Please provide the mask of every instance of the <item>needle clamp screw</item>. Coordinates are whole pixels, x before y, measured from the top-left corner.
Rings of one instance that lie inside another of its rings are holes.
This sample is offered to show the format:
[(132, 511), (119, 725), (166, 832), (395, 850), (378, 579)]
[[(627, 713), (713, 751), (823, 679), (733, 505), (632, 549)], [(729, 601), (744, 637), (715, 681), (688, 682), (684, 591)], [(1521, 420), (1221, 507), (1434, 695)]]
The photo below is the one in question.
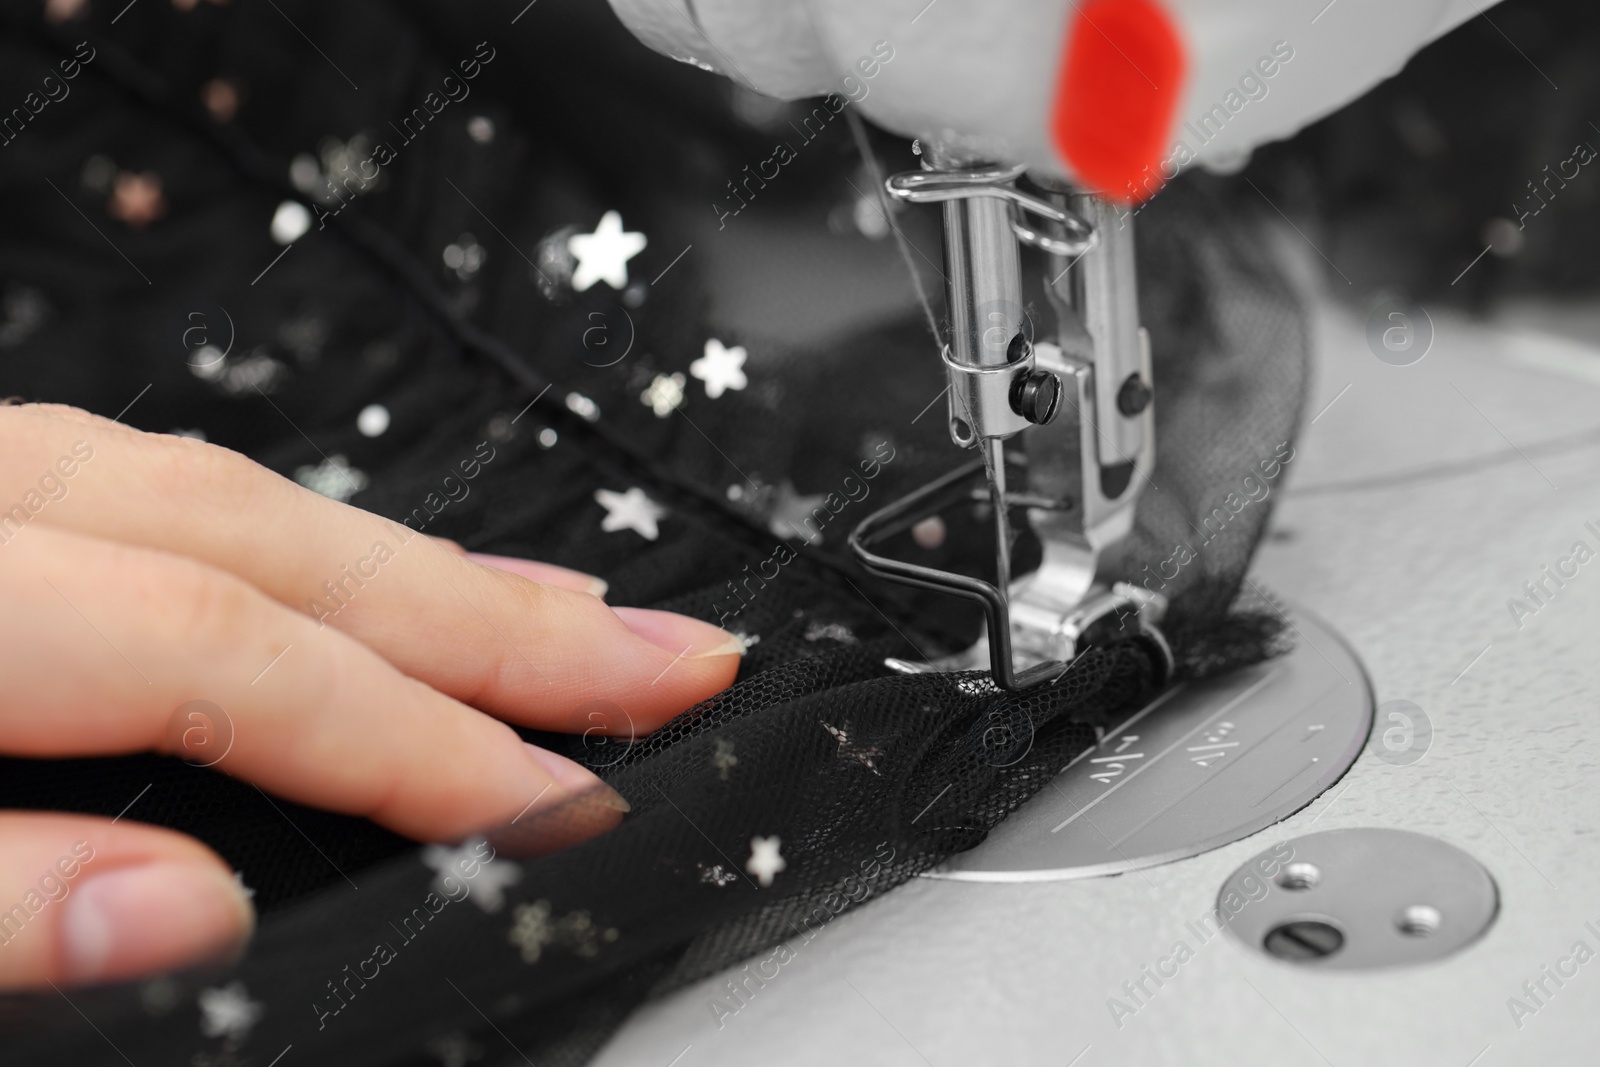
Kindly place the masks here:
[(1046, 425), (1053, 419), (1058, 410), (1062, 394), (1062, 387), (1058, 378), (1048, 371), (1036, 370), (1018, 376), (1013, 382), (1010, 400), (1014, 412), (1034, 425)]

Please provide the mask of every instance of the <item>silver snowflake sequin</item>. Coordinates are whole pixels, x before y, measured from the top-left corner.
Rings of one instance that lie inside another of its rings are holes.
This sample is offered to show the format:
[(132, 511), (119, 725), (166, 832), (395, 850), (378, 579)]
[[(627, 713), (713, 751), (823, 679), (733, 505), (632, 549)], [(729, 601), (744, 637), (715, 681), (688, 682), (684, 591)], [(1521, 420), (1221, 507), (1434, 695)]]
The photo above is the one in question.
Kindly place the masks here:
[(309, 315), (292, 318), (286, 321), (278, 328), (278, 342), (302, 364), (315, 363), (319, 359), (330, 332), (327, 324), (318, 316)]
[(548, 947), (565, 948), (581, 958), (592, 958), (599, 954), (602, 945), (616, 942), (620, 932), (614, 928), (602, 928), (595, 924), (587, 911), (575, 911), (559, 919), (552, 919), (552, 908), (548, 901), (541, 900), (530, 904), (519, 905), (513, 910), (514, 922), (507, 939), (518, 948), (524, 963), (536, 964)]
[(195, 349), (190, 355), (187, 362), (188, 369), (196, 377), (204, 381), (215, 381), (225, 373), (227, 368), (226, 356), (223, 350), (213, 345), (207, 344)]
[(838, 756), (843, 759), (852, 759), (861, 763), (875, 775), (881, 775), (874, 761), (881, 753), (877, 747), (860, 745), (848, 734), (848, 723), (843, 729), (824, 722), (818, 724), (838, 742)]
[(719, 864), (714, 865), (708, 868), (701, 864), (696, 864), (697, 868), (700, 872), (699, 879), (702, 883), (716, 885), (720, 887), (733, 883), (738, 879), (738, 875)]
[(140, 1001), (143, 1008), (148, 1014), (155, 1016), (164, 1016), (177, 1006), (181, 997), (180, 987), (172, 978), (162, 976), (145, 982), (140, 986)]
[(365, 473), (351, 466), (343, 454), (336, 454), (313, 466), (301, 466), (295, 470), (295, 479), (299, 484), (320, 494), (340, 502), (345, 502), (368, 485), (369, 479)]
[(659, 537), (659, 522), (668, 515), (667, 509), (653, 501), (640, 488), (634, 487), (622, 493), (604, 489), (595, 490), (594, 499), (605, 509), (606, 514), (601, 523), (601, 531), (610, 532), (631, 530), (648, 540), (653, 541)]
[(237, 1042), (243, 1041), (265, 1011), (261, 1004), (250, 999), (242, 983), (234, 982), (221, 989), (206, 989), (199, 994), (197, 1000), (202, 1015), (201, 1030), (208, 1037), (225, 1037)]
[(464, 282), (468, 281), (480, 270), (487, 258), (487, 250), (477, 242), (473, 234), (464, 232), (458, 239), (443, 250), (442, 259), (445, 266), (454, 272), (458, 279)]
[(750, 838), (751, 854), (746, 864), (746, 870), (756, 877), (758, 883), (763, 887), (770, 887), (773, 883), (776, 875), (787, 867), (787, 863), (780, 853), (781, 838), (777, 836), (768, 837), (758, 836)]
[(568, 241), (576, 232), (575, 227), (567, 226), (552, 232), (541, 239), (534, 251), (531, 277), (544, 298), (553, 302), (561, 300), (570, 295), (573, 273), (577, 265), (577, 260), (568, 249)]
[(707, 396), (712, 399), (720, 398), (726, 390), (743, 390), (749, 383), (743, 368), (748, 354), (743, 346), (726, 347), (714, 337), (706, 342), (703, 355), (691, 363), (689, 370), (694, 377), (704, 383)]
[(666, 418), (684, 402), (686, 379), (682, 373), (674, 373), (670, 375), (657, 375), (649, 387), (640, 394), (640, 401), (650, 408), (658, 418)]
[(602, 280), (619, 292), (628, 285), (627, 262), (646, 247), (647, 239), (643, 233), (625, 231), (620, 213), (608, 210), (602, 217), (594, 232), (589, 234), (575, 234), (568, 238), (567, 249), (579, 262), (572, 274), (571, 284), (574, 290), (583, 292)]
[(600, 408), (593, 399), (576, 392), (570, 392), (565, 398), (564, 402), (568, 410), (591, 423), (598, 421), (600, 417)]
[(846, 644), (856, 644), (860, 642), (849, 629), (841, 624), (813, 622), (809, 624), (804, 634), (805, 640), (812, 642), (823, 640), (830, 640)]
[(251, 392), (272, 393), (288, 374), (288, 368), (280, 361), (260, 351), (255, 351), (240, 359), (229, 359), (218, 383), (223, 392), (232, 396), (246, 395)]
[(546, 900), (530, 904), (519, 905), (513, 910), (514, 921), (506, 939), (519, 949), (523, 961), (530, 964), (538, 962), (544, 948), (555, 938), (550, 920), (551, 908)]
[(13, 347), (22, 343), (42, 326), (51, 314), (51, 307), (39, 290), (24, 286), (8, 286), (0, 310), (4, 320), (0, 322), (0, 349)]
[(426, 1047), (433, 1056), (438, 1059), (442, 1067), (465, 1067), (471, 1061), (479, 1059), (484, 1054), (484, 1049), (459, 1032), (453, 1032), (442, 1037), (431, 1040)]
[(289, 179), (298, 191), (324, 205), (340, 204), (352, 197), (381, 189), (386, 183), (386, 176), (380, 169), (369, 178), (361, 172), (364, 165), (370, 164), (374, 146), (366, 136), (358, 134), (346, 142), (331, 136), (323, 138), (318, 147), (318, 154), (300, 153), (290, 162)]
[(195, 377), (210, 383), (224, 395), (235, 397), (252, 393), (271, 394), (288, 375), (289, 369), (285, 364), (258, 349), (242, 356), (230, 356), (214, 345), (207, 344), (195, 349), (187, 360), (188, 369)]
[(715, 750), (712, 757), (712, 764), (717, 768), (719, 779), (724, 781), (728, 780), (729, 771), (739, 763), (733, 742), (720, 738), (715, 741)]

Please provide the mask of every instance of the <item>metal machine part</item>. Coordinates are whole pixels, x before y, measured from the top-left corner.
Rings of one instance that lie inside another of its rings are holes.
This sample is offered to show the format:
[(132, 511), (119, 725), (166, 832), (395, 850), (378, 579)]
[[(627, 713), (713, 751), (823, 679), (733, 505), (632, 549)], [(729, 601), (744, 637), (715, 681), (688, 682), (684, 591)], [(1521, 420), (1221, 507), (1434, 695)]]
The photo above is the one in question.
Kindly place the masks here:
[(1302, 638), (1294, 651), (1271, 661), (1202, 682), (1176, 685), (1108, 732), (973, 849), (955, 856), (927, 877), (976, 882), (1043, 882), (1110, 875), (1181, 859), (1236, 841), (1290, 816), (1335, 783), (1360, 755), (1372, 725), (1373, 701), (1367, 679), (1353, 653), (1319, 619), (1295, 610), (1291, 616)]
[[(970, 669), (987, 660), (999, 685), (1012, 690), (1052, 680), (1094, 640), (1127, 635), (1130, 619), (1170, 670), (1171, 653), (1156, 628), (1166, 607), (1163, 597), (1127, 584), (1097, 581), (1099, 553), (1131, 532), (1135, 503), (1154, 463), (1154, 410), (1148, 334), (1139, 326), (1131, 220), (1104, 200), (1040, 178), (1037, 193), (1017, 186), (1024, 168), (965, 163), (936, 146), (925, 151), (925, 170), (893, 176), (886, 184), (889, 195), (906, 202), (943, 204), (949, 335), (943, 353), (948, 382), (948, 426), (956, 446), (979, 450), (995, 521), (995, 583), (895, 561), (874, 551), (876, 545), (961, 498), (978, 464), (963, 468), (871, 516), (852, 533), (851, 546), (866, 569), (881, 576), (978, 600), (986, 610), (987, 640), (964, 653), (917, 669)], [(1024, 303), (1018, 243), (1037, 247), (1044, 254), (1046, 287), (1057, 318), (1056, 340), (1035, 341)], [(1043, 563), (1033, 574), (1013, 583), (1010, 562), (1012, 512), (1022, 508), (1043, 546)], [(1009, 487), (1006, 441), (1020, 437), (1026, 453), (1027, 491)]]
[[(1489, 872), (1466, 852), (1433, 837), (1387, 828), (1353, 828), (1313, 834), (1283, 842), (1237, 869), (1219, 891), (1219, 913), (1231, 916), (1224, 925), (1240, 941), (1278, 959), (1328, 969), (1365, 969), (1418, 964), (1446, 957), (1478, 939), (1490, 926), (1498, 912), (1498, 890)], [(1272, 867), (1276, 873), (1264, 878), (1261, 874)]]

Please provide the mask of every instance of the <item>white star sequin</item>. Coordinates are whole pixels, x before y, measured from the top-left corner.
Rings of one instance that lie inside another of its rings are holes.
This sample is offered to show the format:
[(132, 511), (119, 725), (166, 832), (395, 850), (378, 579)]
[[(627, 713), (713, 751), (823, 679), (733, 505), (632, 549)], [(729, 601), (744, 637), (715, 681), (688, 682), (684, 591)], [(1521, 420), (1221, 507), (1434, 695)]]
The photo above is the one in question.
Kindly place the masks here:
[(594, 232), (590, 234), (575, 234), (567, 239), (568, 252), (579, 260), (571, 281), (574, 291), (583, 292), (599, 281), (604, 281), (614, 289), (621, 292), (628, 284), (627, 261), (647, 247), (647, 238), (640, 232), (624, 232), (620, 213), (608, 210), (603, 216)]
[(706, 342), (703, 356), (690, 364), (689, 371), (694, 377), (704, 382), (707, 396), (712, 399), (719, 398), (727, 389), (742, 390), (749, 384), (743, 367), (748, 354), (743, 346), (726, 347), (714, 337)]
[(682, 373), (674, 373), (670, 375), (657, 375), (649, 387), (640, 394), (641, 402), (650, 407), (658, 418), (666, 418), (677, 408), (682, 405), (684, 398), (686, 379)]
[(767, 519), (769, 531), (775, 536), (786, 540), (795, 535), (809, 544), (822, 541), (821, 524), (816, 518), (816, 512), (821, 508), (824, 521), (830, 516), (823, 504), (827, 494), (801, 495), (791, 481), (786, 480), (778, 488)]
[(623, 493), (602, 489), (595, 490), (594, 499), (608, 512), (601, 523), (601, 529), (607, 533), (628, 529), (632, 530), (647, 540), (654, 541), (659, 537), (658, 523), (667, 516), (669, 510), (650, 499), (641, 489), (634, 487)]
[(751, 839), (751, 854), (746, 864), (746, 871), (755, 876), (761, 887), (771, 887), (776, 875), (787, 867), (786, 860), (780, 854), (781, 838), (777, 836), (769, 837), (756, 836)]
[[(427, 847), (422, 854), (423, 863), (437, 872), (431, 887), (442, 896), (450, 897), (450, 889), (445, 879), (452, 877), (470, 886), (469, 898), (487, 913), (497, 912), (504, 906), (504, 887), (520, 882), (522, 870), (513, 863), (500, 862), (495, 858), (481, 860), (483, 839), (472, 839), (455, 849), (436, 845)], [(468, 876), (463, 870), (471, 870), (473, 862), (479, 866), (476, 874)]]
[(241, 1042), (260, 1018), (264, 1010), (261, 1004), (250, 999), (242, 983), (234, 982), (221, 989), (205, 989), (198, 995), (197, 1002), (202, 1014), (201, 1028), (207, 1037), (224, 1037)]

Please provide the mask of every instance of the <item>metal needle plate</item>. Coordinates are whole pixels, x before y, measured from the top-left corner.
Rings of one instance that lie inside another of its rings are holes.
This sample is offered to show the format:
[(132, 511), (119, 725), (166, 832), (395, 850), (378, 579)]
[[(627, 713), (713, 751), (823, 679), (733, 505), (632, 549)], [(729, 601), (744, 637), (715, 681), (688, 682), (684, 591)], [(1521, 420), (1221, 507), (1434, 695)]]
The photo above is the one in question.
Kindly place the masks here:
[(1293, 814), (1338, 780), (1358, 756), (1372, 727), (1373, 703), (1369, 681), (1350, 649), (1319, 619), (1295, 610), (1295, 649), (1279, 658), (1205, 682), (1175, 686), (1110, 731), (1098, 745), (1080, 755), (976, 848), (955, 856), (927, 877), (986, 882), (1052, 881), (1108, 875), (1188, 857), (1242, 838)]
[(1472, 857), (1448, 843), (1423, 834), (1384, 828), (1351, 828), (1313, 834), (1275, 845), (1276, 855), (1293, 854), (1263, 897), (1256, 873), (1265, 853), (1235, 871), (1219, 892), (1219, 915), (1225, 896), (1247, 901), (1224, 926), (1245, 944), (1306, 967), (1354, 969), (1421, 964), (1449, 955), (1481, 937), (1498, 911), (1498, 892), (1492, 876)]

